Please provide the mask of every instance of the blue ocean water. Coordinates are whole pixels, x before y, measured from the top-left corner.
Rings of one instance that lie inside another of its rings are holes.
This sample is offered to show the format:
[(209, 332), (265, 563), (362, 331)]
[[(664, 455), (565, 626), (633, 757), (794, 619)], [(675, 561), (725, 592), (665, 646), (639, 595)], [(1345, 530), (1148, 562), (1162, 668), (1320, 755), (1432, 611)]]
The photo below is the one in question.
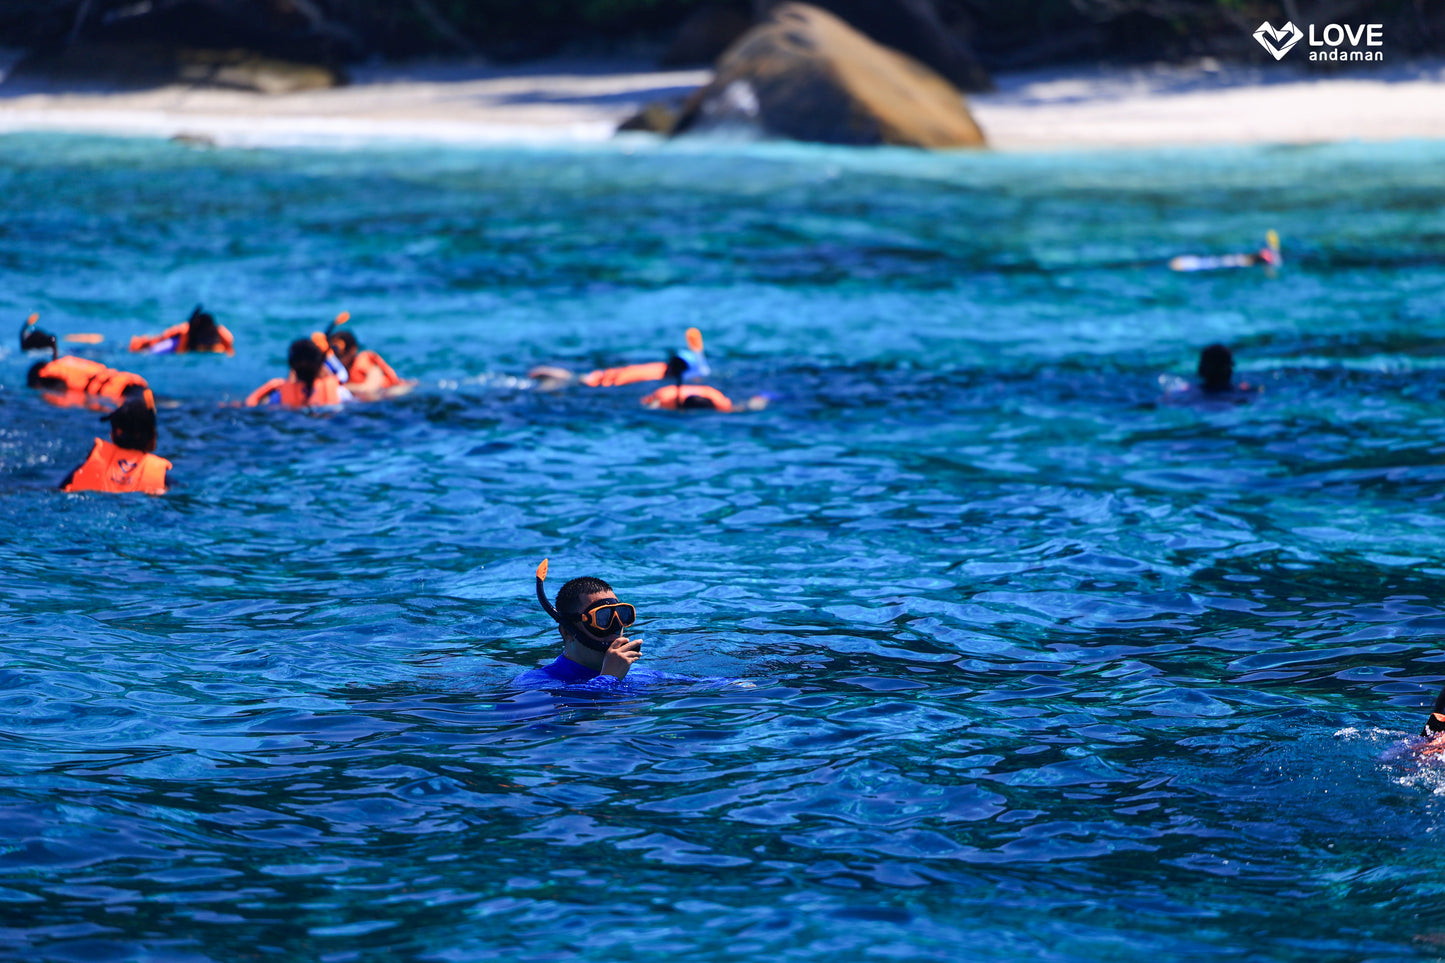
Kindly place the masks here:
[[(101, 427), (95, 413), (51, 407), (27, 388), (13, 333), (0, 347), (0, 560), (0, 954), (32, 961), (438, 960), (1405, 960), (1445, 956), (1445, 767), (1400, 753), (1442, 680), (1445, 441), (1445, 143), (1098, 153), (933, 155), (772, 145), (609, 146), (547, 149), (202, 150), (161, 142), (52, 135), (0, 136), (0, 304), (14, 329), (33, 310), (49, 331), (102, 333), (101, 345), (75, 349), (151, 379), (176, 490), (162, 498), (56, 494)], [(599, 573), (639, 609), (646, 665), (687, 677), (602, 695), (514, 691), (508, 680), (558, 651), (532, 596), (532, 569), (546, 555), (553, 580)], [(284, 368), (286, 345), (347, 309), (358, 337), (421, 386), (406, 398), (334, 412), (249, 411), (229, 404)], [(517, 376), (536, 363), (592, 366), (659, 359), (694, 324), (706, 334), (715, 385), (735, 398), (772, 393), (767, 411), (733, 415), (644, 411), (645, 387), (539, 392)], [(1188, 377), (1199, 347), (1218, 339), (1235, 347), (1241, 376), (1265, 389), (1248, 405), (1161, 404), (1161, 377)], [(126, 338), (180, 321), (200, 301), (238, 336), (237, 358), (128, 356)], [(1284, 235), (1283, 271), (1179, 275), (1162, 267), (1173, 254), (1253, 250), (1269, 227)]]

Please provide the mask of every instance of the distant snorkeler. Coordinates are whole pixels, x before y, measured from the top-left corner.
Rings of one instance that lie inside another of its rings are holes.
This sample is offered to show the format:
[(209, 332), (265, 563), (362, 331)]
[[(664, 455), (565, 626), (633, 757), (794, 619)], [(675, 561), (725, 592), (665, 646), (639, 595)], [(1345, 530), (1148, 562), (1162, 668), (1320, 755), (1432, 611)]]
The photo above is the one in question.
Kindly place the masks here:
[(1420, 735), (1425, 741), (1415, 749), (1421, 755), (1437, 755), (1445, 753), (1445, 688), (1442, 689), (1436, 698), (1431, 711), (1422, 728)]
[(1214, 343), (1201, 350), (1196, 371), (1199, 380), (1195, 385), (1169, 375), (1163, 375), (1160, 380), (1165, 389), (1165, 400), (1178, 403), (1184, 403), (1205, 401), (1214, 402), (1242, 403), (1262, 391), (1262, 387), (1243, 382), (1234, 382), (1234, 360), (1231, 350), (1223, 344)]
[(326, 335), (331, 350), (345, 370), (347, 387), (355, 394), (374, 397), (382, 395), (403, 393), (415, 385), (414, 381), (403, 380), (376, 351), (362, 348), (352, 330), (336, 330), (351, 320), (348, 312), (342, 312), (327, 330)]
[(310, 338), (303, 338), (293, 341), (288, 352), (289, 375), (285, 378), (272, 378), (245, 398), (245, 406), (276, 405), (294, 408), (337, 405), (354, 400), (353, 396), (326, 363), (329, 346), (323, 335), (319, 333)]
[[(651, 381), (659, 381), (669, 377), (668, 361), (660, 361), (595, 370), (579, 377), (563, 367), (537, 366), (528, 371), (528, 377), (538, 382), (538, 388), (553, 389), (566, 386), (575, 382), (591, 387), (611, 387)], [(711, 373), (705, 354), (703, 338), (698, 328), (688, 328), (685, 335), (687, 347), (672, 354), (686, 362), (685, 377), (689, 379), (705, 378)]]
[(663, 386), (641, 399), (641, 404), (649, 408), (675, 410), (714, 410), (727, 413), (746, 410), (761, 410), (767, 406), (769, 399), (766, 395), (754, 395), (744, 405), (738, 406), (718, 389), (705, 385), (684, 385), (683, 379), (687, 369), (687, 361), (676, 354), (665, 363), (664, 376), (673, 380), (673, 384)]
[(87, 459), (60, 483), (60, 490), (66, 492), (86, 492), (163, 494), (167, 489), (167, 473), (172, 467), (172, 463), (153, 454), (157, 440), (156, 411), (151, 391), (145, 389), (140, 397), (130, 399), (100, 420), (111, 422), (111, 438), (109, 442), (96, 438)]
[(38, 314), (31, 314), (20, 329), (20, 346), (22, 351), (49, 349), (52, 356), (50, 360), (35, 362), (27, 371), (27, 386), (51, 393), (46, 399), (61, 406), (84, 405), (102, 399), (118, 405), (127, 399), (139, 395), (148, 388), (147, 380), (133, 373), (112, 369), (101, 363), (71, 355), (59, 356), (56, 336), (37, 327)]
[(130, 338), (129, 349), (132, 353), (143, 352), (154, 354), (206, 353), (222, 353), (228, 356), (234, 356), (234, 337), (230, 331), (217, 323), (213, 315), (204, 311), (202, 305), (197, 305), (186, 322), (172, 326), (159, 335), (137, 335)]
[(570, 580), (557, 592), (555, 607), (548, 601), (544, 585), (548, 570), (548, 560), (543, 559), (536, 571), (535, 593), (541, 606), (557, 625), (563, 644), (563, 652), (550, 664), (523, 672), (513, 681), (516, 686), (530, 688), (587, 683), (604, 686), (616, 685), (626, 678), (641, 654), (642, 639), (629, 639), (622, 633), (636, 621), (636, 611), (633, 605), (618, 600), (611, 586), (599, 578), (581, 577)]
[(1184, 255), (1174, 257), (1167, 263), (1170, 269), (1177, 272), (1195, 272), (1255, 267), (1261, 265), (1272, 271), (1282, 266), (1282, 257), (1279, 234), (1272, 229), (1267, 232), (1265, 246), (1254, 253), (1243, 253), (1214, 256)]

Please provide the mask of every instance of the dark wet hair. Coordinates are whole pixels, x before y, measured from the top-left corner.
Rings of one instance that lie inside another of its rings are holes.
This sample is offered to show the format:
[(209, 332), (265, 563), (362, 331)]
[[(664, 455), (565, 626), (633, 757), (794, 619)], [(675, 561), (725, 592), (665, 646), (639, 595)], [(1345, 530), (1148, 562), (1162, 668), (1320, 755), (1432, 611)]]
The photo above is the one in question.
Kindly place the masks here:
[(130, 399), (101, 420), (110, 422), (112, 442), (122, 448), (150, 452), (156, 447), (157, 423), (155, 411), (143, 397)]
[(306, 385), (309, 394), (325, 363), (325, 358), (320, 348), (309, 338), (300, 338), (291, 343), (288, 353), (288, 365), (296, 374), (299, 380)]
[(1233, 387), (1233, 360), (1232, 353), (1225, 345), (1216, 343), (1208, 346), (1201, 351), (1197, 369), (1203, 391), (1210, 392), (1230, 391)]
[(51, 361), (37, 361), (27, 370), (27, 387), (51, 390), (64, 390), (67, 386), (66, 382), (61, 378), (42, 377), (40, 373)]
[(716, 410), (716, 405), (712, 399), (708, 397), (700, 395), (687, 395), (682, 401), (679, 407), (683, 409), (693, 409)]
[(587, 596), (599, 592), (605, 592), (616, 595), (613, 589), (607, 582), (595, 577), (585, 576), (572, 579), (564, 584), (556, 595), (555, 606), (559, 614), (566, 618), (574, 618), (583, 612), (582, 600)]
[(353, 332), (349, 330), (340, 330), (331, 334), (330, 339), (333, 343), (340, 342), (346, 351), (359, 350), (359, 343)]
[(214, 316), (204, 311), (198, 305), (188, 320), (188, 346), (190, 350), (202, 350), (213, 347), (222, 341)]

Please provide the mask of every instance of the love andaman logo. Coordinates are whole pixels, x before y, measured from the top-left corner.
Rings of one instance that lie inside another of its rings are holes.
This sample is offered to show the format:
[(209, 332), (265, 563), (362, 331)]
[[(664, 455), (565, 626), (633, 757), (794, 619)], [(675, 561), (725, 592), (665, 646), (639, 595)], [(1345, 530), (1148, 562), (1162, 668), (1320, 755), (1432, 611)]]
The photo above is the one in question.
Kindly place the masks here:
[[(1344, 25), (1334, 23), (1327, 24), (1316, 36), (1316, 25), (1311, 23), (1308, 30), (1308, 47), (1330, 49), (1311, 49), (1309, 59), (1313, 61), (1383, 61), (1383, 50), (1359, 49), (1383, 47), (1383, 24), (1370, 24)], [(1270, 22), (1265, 20), (1252, 35), (1278, 62), (1307, 35), (1291, 22), (1276, 30)], [(1339, 49), (1348, 42), (1349, 50)]]

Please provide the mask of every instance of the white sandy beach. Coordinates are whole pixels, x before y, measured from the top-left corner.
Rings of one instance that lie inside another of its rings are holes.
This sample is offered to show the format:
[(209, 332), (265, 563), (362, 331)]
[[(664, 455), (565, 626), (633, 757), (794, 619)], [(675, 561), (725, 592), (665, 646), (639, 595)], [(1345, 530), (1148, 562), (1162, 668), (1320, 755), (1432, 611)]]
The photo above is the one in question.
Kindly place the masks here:
[[(650, 101), (679, 98), (709, 78), (708, 70), (658, 71), (631, 64), (560, 61), (508, 70), (462, 65), (362, 70), (346, 88), (280, 95), (175, 86), (142, 91), (73, 91), (32, 83), (0, 83), (0, 132), (31, 130), (89, 131), (153, 137), (196, 136), (224, 145), (346, 144), (383, 140), (453, 143), (595, 143), (612, 137), (618, 123)], [(1302, 73), (1286, 65), (1223, 68), (1207, 63), (1197, 65), (1046, 71), (999, 76), (997, 92), (969, 97), (970, 106), (994, 149), (1015, 150), (1263, 143), (1303, 144), (1346, 140), (1382, 141), (1409, 138), (1445, 138), (1445, 64), (1437, 63), (1326, 77)]]

